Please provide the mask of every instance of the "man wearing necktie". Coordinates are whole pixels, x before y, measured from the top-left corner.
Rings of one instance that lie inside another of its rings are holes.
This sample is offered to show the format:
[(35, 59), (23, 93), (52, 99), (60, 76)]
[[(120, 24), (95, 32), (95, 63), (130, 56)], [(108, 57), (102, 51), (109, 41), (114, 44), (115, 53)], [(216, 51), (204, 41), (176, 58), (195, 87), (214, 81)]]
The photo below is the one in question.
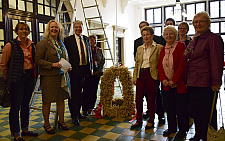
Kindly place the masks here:
[(82, 103), (82, 99), (86, 97), (83, 94), (86, 89), (85, 86), (85, 78), (90, 75), (93, 71), (93, 66), (91, 50), (89, 39), (87, 36), (83, 35), (82, 34), (83, 25), (82, 21), (76, 20), (73, 26), (73, 27), (75, 34), (65, 38), (64, 43), (67, 49), (69, 57), (69, 62), (71, 63), (72, 67), (72, 71), (69, 72), (71, 80), (71, 98), (68, 100), (69, 108), (71, 115), (72, 121), (77, 127), (79, 124), (79, 119), (85, 119), (86, 117), (82, 115), (81, 116), (80, 110)]

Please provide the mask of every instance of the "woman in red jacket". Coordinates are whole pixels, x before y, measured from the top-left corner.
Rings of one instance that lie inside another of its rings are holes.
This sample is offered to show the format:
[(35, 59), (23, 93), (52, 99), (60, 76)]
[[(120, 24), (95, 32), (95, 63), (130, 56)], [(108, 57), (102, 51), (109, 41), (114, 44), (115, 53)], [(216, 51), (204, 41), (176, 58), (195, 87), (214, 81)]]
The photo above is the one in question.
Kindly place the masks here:
[(165, 106), (167, 113), (168, 126), (168, 130), (167, 130), (163, 132), (163, 136), (169, 136), (173, 133), (177, 133), (177, 119), (178, 121), (179, 132), (176, 134), (175, 139), (179, 139), (184, 138), (186, 137), (186, 133), (189, 129), (189, 125), (188, 104), (188, 99), (187, 88), (185, 84), (186, 80), (186, 63), (183, 57), (183, 54), (186, 48), (185, 44), (179, 41), (176, 41), (177, 34), (177, 30), (172, 26), (169, 26), (164, 29), (163, 34), (164, 37), (167, 43), (166, 44), (161, 51), (159, 59), (158, 68), (159, 76), (161, 81), (163, 85)]

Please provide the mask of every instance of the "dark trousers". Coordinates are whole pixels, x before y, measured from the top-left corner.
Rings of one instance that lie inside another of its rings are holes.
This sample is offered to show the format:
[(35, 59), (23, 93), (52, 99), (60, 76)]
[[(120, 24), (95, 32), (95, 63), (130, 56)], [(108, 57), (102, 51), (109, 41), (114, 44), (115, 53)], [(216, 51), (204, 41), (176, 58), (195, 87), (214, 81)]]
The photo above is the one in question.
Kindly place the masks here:
[(82, 101), (83, 94), (85, 90), (84, 91), (85, 87), (83, 86), (85, 86), (87, 82), (86, 81), (87, 76), (90, 75), (90, 71), (88, 67), (88, 65), (84, 66), (80, 66), (78, 70), (74, 73), (71, 74), (71, 98), (69, 99), (68, 100), (69, 109), (71, 114), (71, 118), (74, 118), (80, 116), (80, 112)]
[(12, 83), (11, 94), (11, 106), (9, 114), (9, 120), (11, 133), (13, 136), (17, 136), (20, 135), (19, 114), (20, 111), (21, 126), (22, 130), (28, 130), (29, 128), (29, 119), (30, 105), (30, 101), (33, 91), (34, 91), (35, 81), (33, 74), (33, 73), (32, 69), (31, 71), (23, 74), (22, 75), (21, 79), (14, 83)]
[(164, 118), (164, 114), (163, 103), (163, 98), (161, 94), (160, 88), (159, 86), (157, 91), (156, 106), (156, 114), (157, 114), (159, 118)]
[[(190, 95), (190, 111), (191, 115), (194, 119), (195, 127), (195, 136), (201, 139), (206, 140), (207, 138), (207, 133), (209, 120), (211, 112), (212, 105), (214, 94), (214, 93), (210, 87), (188, 87), (188, 91)], [(212, 127), (214, 127), (215, 130), (217, 130), (217, 116), (216, 105), (217, 99), (216, 97), (215, 103), (214, 110), (211, 123)]]
[(88, 111), (89, 109), (93, 109), (95, 105), (97, 97), (97, 91), (100, 78), (100, 77), (96, 75), (92, 75), (87, 77), (86, 78), (86, 82), (87, 82), (85, 86), (86, 87), (83, 95), (82, 104), (82, 110), (84, 111)]
[(137, 80), (136, 91), (136, 99), (137, 117), (137, 123), (141, 123), (143, 118), (142, 114), (143, 112), (143, 98), (145, 94), (146, 89), (147, 91), (147, 104), (149, 120), (147, 121), (150, 123), (154, 123), (155, 110), (156, 106), (156, 96), (157, 90), (159, 83), (159, 81), (158, 80), (154, 80), (151, 76), (150, 72), (148, 71), (143, 71), (145, 72), (140, 72), (140, 76)]
[(188, 100), (189, 98), (188, 93), (177, 93), (177, 89), (175, 88), (170, 88), (169, 91), (164, 91), (165, 104), (167, 108), (167, 116), (168, 126), (168, 130), (173, 131), (177, 131), (177, 122), (178, 120), (178, 125), (179, 131), (183, 132), (187, 132), (189, 129), (189, 123)]

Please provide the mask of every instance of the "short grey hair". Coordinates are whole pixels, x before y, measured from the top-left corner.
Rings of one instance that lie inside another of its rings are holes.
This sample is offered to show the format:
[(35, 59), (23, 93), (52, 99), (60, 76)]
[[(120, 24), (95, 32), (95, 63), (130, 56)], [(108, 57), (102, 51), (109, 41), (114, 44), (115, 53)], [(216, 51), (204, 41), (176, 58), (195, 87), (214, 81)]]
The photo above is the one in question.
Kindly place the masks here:
[(169, 30), (174, 32), (174, 33), (177, 38), (178, 32), (175, 28), (174, 26), (166, 26), (163, 31), (163, 35), (165, 38), (165, 32)]

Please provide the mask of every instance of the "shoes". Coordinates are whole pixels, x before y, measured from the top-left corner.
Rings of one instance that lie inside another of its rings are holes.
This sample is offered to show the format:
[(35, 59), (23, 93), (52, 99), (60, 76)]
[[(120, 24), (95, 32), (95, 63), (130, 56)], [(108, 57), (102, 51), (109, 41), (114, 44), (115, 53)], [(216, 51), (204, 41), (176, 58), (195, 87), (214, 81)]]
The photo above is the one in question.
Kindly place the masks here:
[[(44, 128), (46, 133), (49, 134), (55, 134), (55, 132), (51, 127), (50, 125), (46, 125), (48, 126), (43, 126), (43, 128)], [(50, 130), (49, 131), (49, 129), (50, 129)]]
[(78, 117), (80, 119), (86, 119), (87, 117), (80, 114)]
[(142, 123), (137, 123), (137, 122), (131, 126), (131, 128), (135, 128), (143, 126), (142, 125)]
[(58, 128), (61, 128), (63, 130), (69, 130), (69, 129), (65, 122), (63, 121), (64, 122), (59, 122), (58, 120)]
[(17, 140), (14, 136), (14, 141), (26, 141), (21, 137), (18, 139)]
[(31, 136), (35, 137), (38, 136), (38, 133), (36, 133), (32, 131), (27, 131), (29, 132), (22, 132), (22, 136)]
[(176, 131), (170, 130), (169, 131), (168, 129), (164, 131), (163, 134), (164, 137), (169, 137), (172, 133), (176, 133)]
[(150, 123), (147, 123), (146, 127), (144, 128), (146, 129), (150, 129), (154, 128), (154, 124)]
[(175, 139), (176, 140), (177, 140), (185, 138), (187, 134), (185, 131), (180, 131), (176, 134)]
[(72, 119), (72, 123), (77, 126), (81, 125), (80, 124), (79, 119), (77, 117)]

